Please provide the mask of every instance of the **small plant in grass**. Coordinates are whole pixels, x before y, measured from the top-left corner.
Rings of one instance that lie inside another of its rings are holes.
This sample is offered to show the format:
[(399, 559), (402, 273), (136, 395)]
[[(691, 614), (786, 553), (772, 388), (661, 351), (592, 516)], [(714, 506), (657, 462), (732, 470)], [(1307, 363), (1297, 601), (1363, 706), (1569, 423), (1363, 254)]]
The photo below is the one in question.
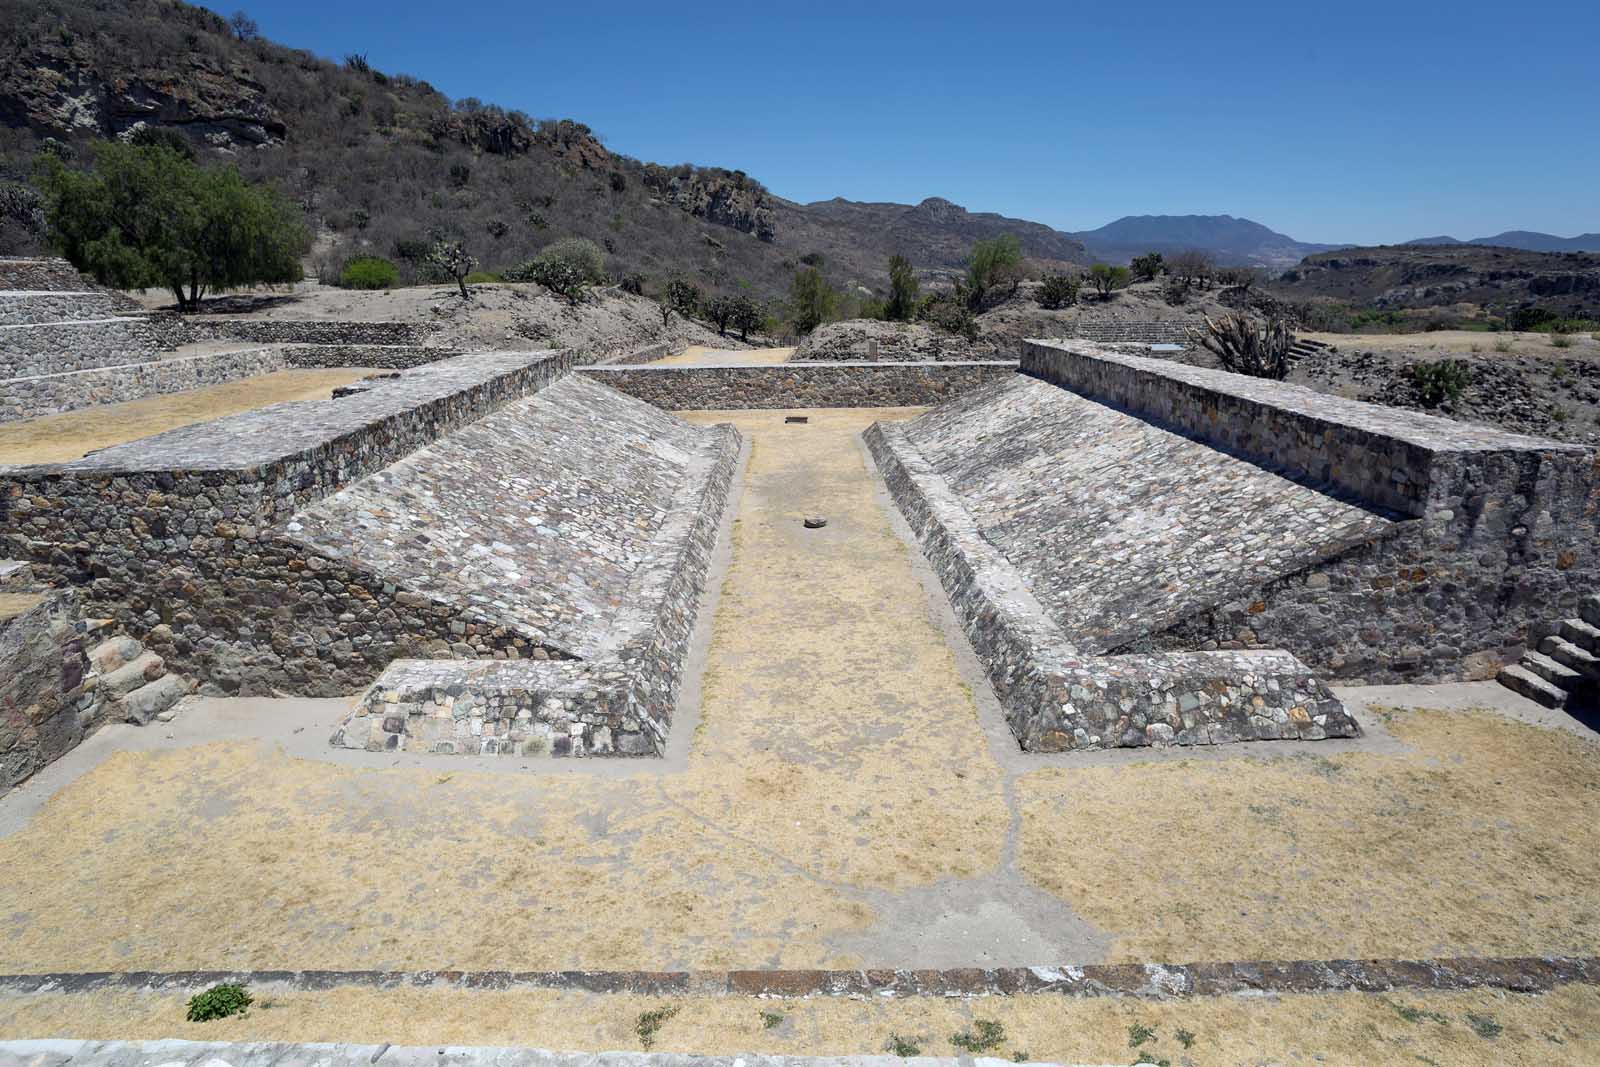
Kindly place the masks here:
[(350, 260), (341, 271), (339, 283), (342, 288), (362, 290), (375, 290), (392, 288), (399, 283), (399, 273), (397, 267), (387, 259), (373, 256), (364, 256)]
[(914, 1057), (921, 1055), (920, 1038), (908, 1037), (892, 1032), (886, 1045), (886, 1050), (891, 1054), (902, 1057)]
[(1130, 1048), (1138, 1048), (1155, 1038), (1156, 1032), (1154, 1028), (1141, 1023), (1136, 1023), (1129, 1026), (1128, 1031)]
[(1409, 1023), (1419, 1023), (1425, 1021), (1430, 1021), (1442, 1025), (1447, 1025), (1449, 1021), (1447, 1017), (1437, 1012), (1430, 1011), (1395, 1002), (1389, 1002), (1391, 1006), (1399, 1017)]
[(1151, 1065), (1151, 1067), (1171, 1067), (1171, 1059), (1159, 1058), (1152, 1052), (1148, 1050), (1140, 1051), (1138, 1058), (1134, 1061), (1135, 1065)]
[(1498, 1038), (1503, 1032), (1503, 1026), (1491, 1015), (1468, 1012), (1465, 1018), (1475, 1034), (1481, 1038), (1491, 1040)]
[(1185, 1029), (1180, 1028), (1175, 1033), (1175, 1037), (1183, 1047), (1187, 1050), (1192, 1048), (1197, 1038), (1196, 1034)]
[(950, 1038), (951, 1044), (958, 1049), (975, 1054), (991, 1051), (1001, 1046), (1006, 1039), (1003, 1024), (994, 1020), (980, 1019), (975, 1021), (971, 1029), (959, 1031)]
[(1504, 338), (1500, 338), (1495, 341), (1493, 347), (1496, 352), (1503, 354), (1509, 354), (1512, 350), (1512, 343), (1510, 339)]
[(245, 1013), (253, 999), (249, 992), (241, 985), (224, 983), (220, 984), (193, 996), (188, 1003), (187, 1018), (193, 1022), (204, 1022)]
[(1427, 407), (1436, 407), (1447, 400), (1455, 404), (1472, 381), (1471, 368), (1462, 360), (1445, 360), (1419, 362), (1408, 367), (1408, 373), (1417, 390), (1420, 401)]
[(1025, 1063), (1029, 1061), (1031, 1057), (1029, 1052), (1025, 1050), (1015, 1050), (1012, 1055), (1013, 1062), (1018, 1063)]
[(654, 1009), (640, 1014), (636, 1022), (635, 1031), (640, 1040), (642, 1049), (648, 1050), (653, 1047), (656, 1036), (664, 1023), (678, 1014), (679, 1009), (674, 1006)]
[(1560, 348), (1567, 348), (1571, 347), (1573, 343), (1573, 339), (1570, 334), (1562, 332), (1552, 332), (1550, 335), (1550, 344), (1555, 347)]
[(764, 1029), (771, 1029), (775, 1028), (783, 1022), (785, 1018), (783, 1014), (771, 1011), (760, 1011), (760, 1016)]

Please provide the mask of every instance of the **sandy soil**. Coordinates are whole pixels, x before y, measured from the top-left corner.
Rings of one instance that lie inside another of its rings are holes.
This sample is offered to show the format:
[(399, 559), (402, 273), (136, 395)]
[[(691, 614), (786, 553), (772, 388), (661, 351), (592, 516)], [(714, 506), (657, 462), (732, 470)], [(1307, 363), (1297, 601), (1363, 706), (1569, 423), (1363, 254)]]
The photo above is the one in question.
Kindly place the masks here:
[[(822, 1055), (884, 1052), (893, 1034), (911, 1042), (925, 1055), (958, 1055), (950, 1037), (985, 1019), (1002, 1024), (1001, 1041), (987, 1055), (1076, 1063), (1128, 1063), (1141, 1054), (1187, 1067), (1317, 1064), (1321, 1067), (1418, 1067), (1586, 1067), (1600, 1061), (1600, 989), (1569, 986), (1541, 996), (1481, 992), (1369, 994), (1346, 993), (1150, 1002), (1046, 997), (858, 1001), (822, 998), (794, 1001), (729, 997), (663, 999), (539, 991), (369, 990), (345, 987), (315, 994), (257, 989), (258, 1002), (247, 1015), (198, 1025), (184, 1020), (185, 997), (177, 994), (0, 995), (0, 1038), (43, 1037), (155, 1039), (331, 1041), (407, 1045), (524, 1045), (578, 1051), (639, 1049), (638, 1020), (643, 1012), (675, 1007), (655, 1036), (653, 1051), (727, 1055), (750, 1052)], [(1133, 1049), (1133, 1026), (1155, 1031)]]
[(0, 592), (0, 621), (12, 618), (31, 609), (40, 603), (44, 594), (28, 592)]
[(363, 379), (376, 372), (369, 369), (286, 370), (214, 386), (74, 411), (32, 420), (0, 424), (0, 464), (61, 462), (81, 457), (87, 452), (189, 425), (286, 401), (328, 399), (334, 387)]
[(747, 363), (770, 364), (787, 362), (796, 350), (792, 347), (728, 350), (712, 348), (694, 344), (681, 353), (652, 362), (651, 366), (672, 365), (723, 365)]
[(1023, 870), (1093, 923), (1116, 932), (1112, 960), (1407, 957), (1600, 953), (1600, 744), (1589, 738), (1527, 725), (1484, 712), (1414, 710), (1389, 713), (1388, 729), (1415, 750), (1404, 755), (1348, 754), (1266, 763), (1253, 759), (1231, 765), (1191, 761), (1113, 768), (1051, 769), (1022, 780)]
[[(809, 426), (784, 426), (782, 411), (733, 414), (753, 440), (730, 566), (718, 610), (699, 727), (684, 772), (663, 778), (649, 769), (615, 779), (398, 769), (365, 771), (296, 759), (264, 743), (219, 743), (166, 752), (120, 752), (54, 796), (24, 829), (0, 840), (0, 870), (31, 870), (29, 879), (0, 879), (0, 970), (227, 967), (394, 967), (545, 968), (794, 966), (947, 961), (938, 942), (918, 948), (926, 924), (947, 917), (956, 930), (997, 929), (1012, 963), (1068, 951), (1056, 943), (1017, 946), (1029, 917), (985, 904), (1004, 895), (970, 879), (996, 869), (1011, 820), (999, 775), (949, 647), (931, 619), (906, 546), (890, 529), (854, 435), (881, 411), (812, 412)], [(971, 889), (971, 917), (939, 887), (950, 879)], [(827, 530), (803, 531), (799, 518), (814, 509), (831, 517)]]

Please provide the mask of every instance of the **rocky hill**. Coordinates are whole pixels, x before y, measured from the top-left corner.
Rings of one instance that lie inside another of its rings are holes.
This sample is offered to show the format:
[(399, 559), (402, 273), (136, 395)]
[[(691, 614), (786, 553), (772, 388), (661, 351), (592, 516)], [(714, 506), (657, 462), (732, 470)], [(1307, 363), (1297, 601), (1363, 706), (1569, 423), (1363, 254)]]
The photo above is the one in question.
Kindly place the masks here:
[(1270, 291), (1279, 298), (1293, 301), (1322, 300), (1383, 309), (1426, 308), (1470, 304), (1500, 312), (1531, 303), (1572, 318), (1600, 318), (1600, 255), (1585, 253), (1542, 253), (1495, 247), (1426, 245), (1347, 249), (1310, 256), (1270, 285)]
[(1069, 235), (1083, 243), (1096, 258), (1113, 263), (1125, 263), (1135, 256), (1152, 251), (1168, 254), (1190, 249), (1207, 251), (1223, 264), (1281, 268), (1294, 265), (1304, 257), (1340, 246), (1300, 242), (1252, 220), (1225, 215), (1145, 215), (1123, 217), (1095, 230), (1077, 232)]
[(1427, 245), (1450, 246), (1467, 245), (1492, 246), (1530, 251), (1551, 252), (1600, 252), (1600, 233), (1586, 233), (1567, 238), (1535, 231), (1513, 230), (1491, 236), (1462, 241), (1450, 236), (1437, 236), (1417, 239), (1405, 242), (1405, 246)]
[(988, 213), (975, 213), (942, 198), (930, 197), (915, 205), (857, 202), (839, 198), (804, 205), (801, 209), (807, 216), (846, 226), (876, 244), (893, 245), (919, 265), (957, 268), (973, 243), (1009, 232), (1018, 238), (1024, 256), (1043, 261), (1087, 264), (1091, 259), (1083, 245), (1070, 236), (1039, 223)]

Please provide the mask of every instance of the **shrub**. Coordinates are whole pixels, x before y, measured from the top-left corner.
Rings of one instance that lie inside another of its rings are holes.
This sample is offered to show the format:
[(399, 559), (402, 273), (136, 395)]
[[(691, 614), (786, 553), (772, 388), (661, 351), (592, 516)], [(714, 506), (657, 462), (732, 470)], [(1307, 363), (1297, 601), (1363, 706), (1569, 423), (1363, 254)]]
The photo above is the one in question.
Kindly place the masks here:
[(526, 264), (520, 270), (523, 277), (566, 299), (571, 304), (576, 304), (581, 300), (589, 284), (578, 268), (570, 263), (559, 260), (547, 260), (541, 257)]
[(808, 334), (822, 324), (836, 318), (839, 295), (814, 266), (795, 272), (791, 282), (790, 293), (790, 319), (799, 334)]
[(1133, 258), (1130, 263), (1130, 270), (1136, 279), (1146, 281), (1154, 280), (1162, 271), (1164, 264), (1162, 255), (1158, 252), (1152, 252)]
[(1282, 319), (1271, 319), (1259, 330), (1246, 315), (1224, 314), (1217, 322), (1205, 316), (1205, 330), (1191, 332), (1191, 336), (1204, 347), (1216, 355), (1226, 370), (1255, 377), (1277, 380), (1286, 378), (1289, 368), (1289, 353), (1294, 341), (1293, 334)]
[(465, 280), (467, 284), (485, 284), (498, 283), (504, 280), (501, 273), (489, 271), (475, 271), (467, 275)]
[(253, 1001), (251, 994), (242, 985), (223, 983), (193, 996), (188, 1003), (187, 1019), (192, 1022), (204, 1022), (244, 1013)]
[(1573, 340), (1570, 334), (1561, 331), (1553, 330), (1550, 334), (1550, 344), (1559, 348), (1568, 348), (1573, 344)]
[(1163, 296), (1168, 305), (1177, 306), (1185, 304), (1188, 299), (1188, 289), (1182, 282), (1176, 279), (1170, 279), (1164, 288)]
[(596, 243), (584, 238), (569, 237), (551, 243), (540, 252), (535, 261), (550, 263), (563, 263), (575, 268), (587, 284), (604, 284), (607, 278), (604, 268), (604, 253)]
[(919, 310), (918, 318), (937, 328), (965, 337), (969, 341), (976, 341), (978, 336), (978, 324), (969, 304), (960, 293), (947, 293), (931, 296), (924, 301)]
[(627, 273), (619, 280), (618, 285), (622, 291), (635, 295), (644, 295), (645, 279), (644, 275), (636, 272)]
[(339, 284), (342, 288), (362, 290), (375, 290), (392, 288), (399, 284), (399, 272), (397, 267), (387, 259), (375, 256), (364, 256), (353, 259), (346, 263), (339, 277)]
[(975, 243), (966, 261), (967, 271), (965, 281), (969, 304), (974, 311), (981, 311), (985, 300), (991, 291), (1007, 287), (1014, 293), (1021, 280), (1021, 265), (1020, 243), (1014, 234), (1002, 234), (992, 239)]
[(1534, 330), (1558, 318), (1555, 313), (1546, 308), (1526, 306), (1514, 309), (1506, 317), (1508, 327), (1515, 332), (1525, 332)]
[(1089, 276), (1101, 300), (1109, 300), (1115, 290), (1124, 288), (1131, 282), (1129, 268), (1101, 263), (1095, 265), (1090, 269)]
[(1471, 369), (1464, 361), (1445, 359), (1434, 361), (1425, 361), (1410, 365), (1408, 373), (1416, 389), (1419, 401), (1426, 407), (1436, 407), (1447, 400), (1453, 404), (1459, 399), (1471, 382), (1472, 376)]
[(1044, 308), (1054, 310), (1073, 305), (1077, 302), (1080, 283), (1078, 279), (1070, 275), (1057, 273), (1046, 275), (1036, 295), (1037, 304)]
[(910, 321), (916, 315), (919, 286), (911, 262), (903, 256), (898, 254), (891, 256), (888, 266), (890, 281), (890, 295), (883, 309), (883, 318), (892, 321)]

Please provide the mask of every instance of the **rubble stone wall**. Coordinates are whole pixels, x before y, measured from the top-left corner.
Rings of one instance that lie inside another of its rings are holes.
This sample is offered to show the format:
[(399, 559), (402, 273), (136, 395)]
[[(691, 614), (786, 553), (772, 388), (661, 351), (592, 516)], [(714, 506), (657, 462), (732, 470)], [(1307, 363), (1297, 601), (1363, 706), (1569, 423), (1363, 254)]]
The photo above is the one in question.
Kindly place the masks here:
[(76, 599), (70, 591), (53, 590), (37, 595), (31, 607), (0, 619), (0, 796), (78, 744), (97, 722), (99, 702), (90, 683), (92, 674), (87, 654), (85, 629), (78, 619)]
[(1016, 362), (867, 362), (787, 363), (734, 366), (597, 366), (581, 368), (581, 374), (669, 411), (849, 407), (921, 406), (941, 403), (993, 380), (1016, 374)]
[(0, 257), (0, 290), (59, 291), (82, 291), (91, 288), (82, 275), (64, 259), (54, 258)]
[(167, 348), (197, 342), (234, 341), (256, 344), (314, 345), (403, 346), (424, 344), (435, 330), (430, 324), (398, 321), (366, 321), (218, 318), (168, 313), (152, 317), (152, 325)]
[(120, 312), (110, 293), (103, 291), (19, 291), (0, 289), (0, 325), (26, 325), (78, 320), (103, 319), (114, 317)]
[(104, 319), (0, 326), (0, 379), (37, 376), (133, 363), (155, 358), (157, 345), (144, 319), (134, 317), (115, 317)]
[(279, 370), (285, 366), (284, 354), (275, 348), (266, 347), (185, 357), (175, 357), (110, 367), (0, 381), (0, 423), (35, 418), (105, 404), (112, 404), (233, 381)]

